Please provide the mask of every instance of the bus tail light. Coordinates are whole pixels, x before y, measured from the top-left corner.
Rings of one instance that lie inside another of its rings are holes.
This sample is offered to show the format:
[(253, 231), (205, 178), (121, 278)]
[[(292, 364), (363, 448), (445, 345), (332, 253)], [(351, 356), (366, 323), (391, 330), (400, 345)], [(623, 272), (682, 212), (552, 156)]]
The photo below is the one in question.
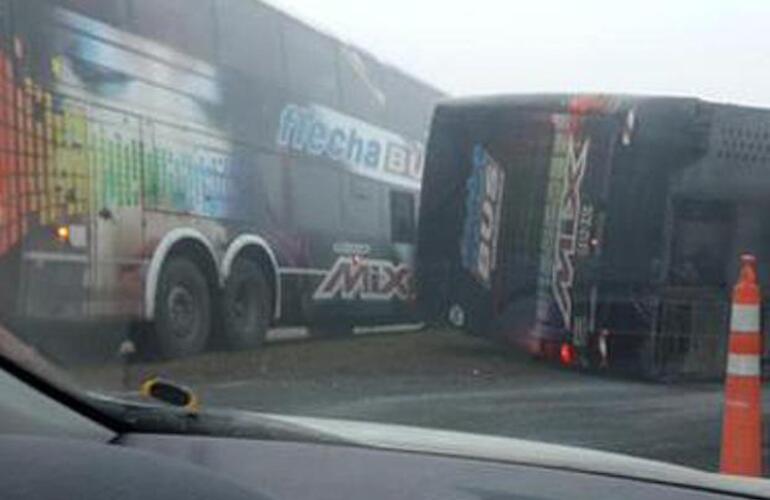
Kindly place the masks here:
[(559, 355), (561, 363), (566, 366), (570, 366), (574, 363), (575, 355), (574, 349), (572, 345), (568, 343), (563, 343), (561, 346)]

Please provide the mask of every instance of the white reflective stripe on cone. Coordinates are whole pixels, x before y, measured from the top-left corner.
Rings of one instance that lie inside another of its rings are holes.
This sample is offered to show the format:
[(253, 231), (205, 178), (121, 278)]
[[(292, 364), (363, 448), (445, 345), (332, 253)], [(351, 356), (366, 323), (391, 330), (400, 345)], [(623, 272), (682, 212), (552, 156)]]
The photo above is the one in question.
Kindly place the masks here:
[(759, 305), (749, 305), (735, 304), (732, 306), (731, 323), (731, 331), (741, 333), (754, 333), (759, 332), (760, 324), (760, 320)]
[(748, 377), (751, 376), (760, 377), (760, 357), (757, 355), (735, 354), (730, 353), (728, 357), (727, 370), (727, 375), (744, 376)]

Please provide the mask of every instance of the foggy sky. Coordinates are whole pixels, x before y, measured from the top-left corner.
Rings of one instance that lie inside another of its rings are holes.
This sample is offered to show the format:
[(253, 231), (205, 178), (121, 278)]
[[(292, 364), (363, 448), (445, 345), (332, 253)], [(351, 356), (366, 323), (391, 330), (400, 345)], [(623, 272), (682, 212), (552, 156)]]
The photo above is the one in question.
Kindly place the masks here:
[(348, 42), (364, 47), (382, 60), (395, 65), (455, 95), (512, 92), (599, 91), (633, 93), (689, 95), (721, 101), (770, 106), (770, 0), (647, 0), (633, 3), (620, 0), (534, 0), (525, 2), (498, 0), (268, 0)]

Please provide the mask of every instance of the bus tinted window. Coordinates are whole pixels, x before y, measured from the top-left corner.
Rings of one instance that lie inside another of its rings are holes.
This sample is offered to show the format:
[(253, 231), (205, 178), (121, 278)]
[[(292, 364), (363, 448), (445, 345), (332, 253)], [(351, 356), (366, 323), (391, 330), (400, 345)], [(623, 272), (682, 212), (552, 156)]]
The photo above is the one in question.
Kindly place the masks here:
[(319, 165), (315, 162), (302, 159), (296, 159), (291, 175), (294, 196), (293, 203), (293, 211), (298, 227), (309, 230), (333, 232), (340, 230), (342, 205), (340, 194), (340, 176), (330, 172), (328, 167)]
[(730, 206), (726, 203), (681, 201), (673, 207), (674, 226), (669, 279), (675, 284), (685, 286), (724, 286), (727, 282), (724, 263), (729, 261), (730, 252), (729, 243), (737, 225)]
[(350, 47), (342, 46), (339, 52), (339, 64), (340, 86), (342, 97), (342, 103), (345, 109), (355, 113), (365, 120), (378, 122), (382, 120), (386, 103), (386, 97), (383, 89), (382, 72), (379, 63)]
[(283, 82), (284, 69), (281, 58), (281, 39), (279, 17), (275, 12), (257, 2), (246, 0), (216, 0), (219, 37), (219, 59), (222, 64), (235, 68), (254, 78), (279, 84)]
[(430, 119), (431, 101), (431, 96), (417, 85), (392, 69), (386, 72), (385, 89), (388, 102), (386, 119), (389, 126), (399, 130), (406, 130), (414, 139), (421, 139)]
[(298, 23), (287, 21), (284, 28), (284, 33), (289, 81), (291, 89), (296, 93), (314, 102), (330, 105), (336, 105), (338, 93), (335, 47), (334, 43), (327, 38)]
[(212, 18), (213, 8), (211, 0), (131, 0), (131, 26), (136, 33), (169, 45), (181, 51), (203, 59), (210, 60), (214, 51), (214, 36)]
[(345, 179), (346, 187), (344, 197), (344, 229), (356, 237), (375, 237), (381, 234), (380, 223), (380, 197), (381, 187), (374, 181), (360, 177), (347, 175)]
[(99, 20), (114, 26), (124, 26), (126, 23), (128, 8), (127, 0), (60, 0), (62, 7), (66, 8)]

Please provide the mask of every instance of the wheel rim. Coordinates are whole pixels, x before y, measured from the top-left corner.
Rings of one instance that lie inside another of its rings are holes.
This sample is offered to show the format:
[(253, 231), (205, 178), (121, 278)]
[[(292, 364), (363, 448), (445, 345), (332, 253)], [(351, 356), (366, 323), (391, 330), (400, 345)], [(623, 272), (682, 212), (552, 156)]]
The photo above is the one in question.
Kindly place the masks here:
[(195, 335), (199, 321), (199, 314), (193, 292), (186, 287), (180, 284), (172, 287), (168, 295), (168, 304), (169, 318), (172, 330), (177, 337), (184, 338), (189, 338)]

